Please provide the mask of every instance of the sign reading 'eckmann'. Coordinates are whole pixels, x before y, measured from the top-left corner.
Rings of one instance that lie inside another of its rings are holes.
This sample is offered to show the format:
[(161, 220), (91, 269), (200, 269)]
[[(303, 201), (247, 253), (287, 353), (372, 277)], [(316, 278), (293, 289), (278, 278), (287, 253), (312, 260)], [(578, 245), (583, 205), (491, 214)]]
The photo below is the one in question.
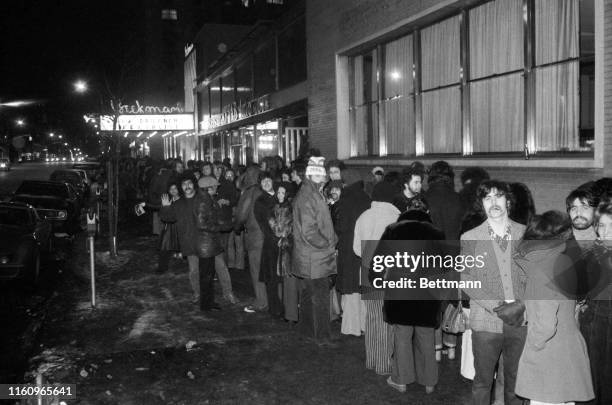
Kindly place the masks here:
[[(146, 131), (167, 130), (171, 131), (176, 130), (184, 131), (185, 130), (193, 130), (194, 126), (193, 118), (193, 114), (123, 114), (118, 116), (116, 131)], [(112, 117), (108, 116), (100, 116), (100, 126), (102, 131), (113, 131), (113, 126)]]

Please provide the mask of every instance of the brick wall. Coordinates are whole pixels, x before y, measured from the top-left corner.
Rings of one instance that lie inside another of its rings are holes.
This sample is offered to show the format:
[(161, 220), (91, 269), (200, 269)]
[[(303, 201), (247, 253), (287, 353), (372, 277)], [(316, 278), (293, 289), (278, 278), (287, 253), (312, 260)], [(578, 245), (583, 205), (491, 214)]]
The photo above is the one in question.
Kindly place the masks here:
[[(444, 2), (440, 0), (409, 1), (395, 0), (308, 0), (306, 4), (307, 35), (309, 118), (309, 134), (312, 146), (320, 149), (324, 156), (329, 158), (337, 156), (337, 142), (336, 131), (337, 125), (335, 69), (335, 55), (337, 51), (365, 38), (417, 13), (424, 11)], [(586, 169), (579, 167), (572, 169), (506, 169), (487, 167), (492, 177), (503, 180), (525, 182), (532, 191), (539, 212), (550, 209), (564, 209), (564, 201), (567, 194), (578, 185), (605, 175), (612, 176), (612, 128), (612, 0), (603, 0), (604, 8), (604, 104), (603, 110), (604, 122), (604, 169)], [(365, 177), (372, 166), (365, 164), (354, 166), (361, 170)], [(457, 179), (462, 169), (457, 168)]]

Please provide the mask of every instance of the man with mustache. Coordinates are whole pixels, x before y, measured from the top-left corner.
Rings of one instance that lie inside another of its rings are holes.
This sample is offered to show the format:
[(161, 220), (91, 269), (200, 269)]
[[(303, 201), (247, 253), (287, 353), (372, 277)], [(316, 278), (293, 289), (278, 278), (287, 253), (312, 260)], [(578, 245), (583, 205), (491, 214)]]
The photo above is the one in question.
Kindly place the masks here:
[(491, 401), (491, 392), (496, 366), (503, 354), (503, 367), (504, 389), (504, 401), (506, 405), (523, 404), (522, 400), (517, 397), (514, 392), (519, 359), (525, 343), (527, 329), (524, 325), (524, 305), (521, 301), (525, 290), (525, 274), (513, 261), (514, 249), (526, 230), (524, 226), (509, 219), (512, 197), (509, 185), (502, 181), (488, 180), (481, 183), (477, 190), (477, 201), (483, 216), (487, 218), (481, 225), (461, 235), (461, 255), (483, 256), (485, 264), (482, 268), (475, 267), (467, 268), (462, 274), (462, 280), (482, 282), (482, 288), (466, 289), (465, 291), (470, 297), (470, 326), (472, 330), (472, 345), (475, 373), (472, 391), (473, 405), (489, 405)]
[[(214, 300), (214, 288), (213, 283), (215, 271), (215, 256), (223, 252), (218, 236), (220, 225), (218, 221), (220, 216), (212, 198), (208, 193), (196, 191), (193, 180), (190, 176), (185, 176), (180, 183), (185, 197), (171, 204), (168, 194), (162, 195), (161, 202), (160, 218), (166, 222), (176, 223), (179, 237), (179, 243), (183, 256), (187, 257), (190, 283), (193, 291), (193, 303), (199, 303), (202, 311), (220, 310), (219, 305)], [(206, 180), (202, 177), (201, 182)]]
[(566, 199), (566, 208), (572, 222), (572, 227), (573, 235), (579, 245), (583, 248), (589, 245), (593, 241), (598, 238), (593, 227), (594, 212), (598, 204), (598, 199), (589, 187), (579, 187), (571, 192)]

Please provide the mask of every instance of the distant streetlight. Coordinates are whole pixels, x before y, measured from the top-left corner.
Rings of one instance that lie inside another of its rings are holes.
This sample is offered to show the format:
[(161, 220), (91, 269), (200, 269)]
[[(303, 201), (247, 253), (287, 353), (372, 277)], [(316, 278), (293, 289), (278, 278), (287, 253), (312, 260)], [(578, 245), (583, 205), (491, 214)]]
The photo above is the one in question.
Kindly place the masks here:
[(25, 121), (22, 119), (17, 119), (16, 121), (16, 125), (20, 127), (23, 127), (25, 125)]
[(64, 146), (68, 146), (68, 143), (64, 143)]
[(88, 89), (87, 83), (86, 82), (82, 80), (79, 80), (74, 83), (74, 87), (75, 91), (79, 93), (83, 93), (87, 91)]
[(62, 135), (58, 135), (58, 138), (61, 139), (62, 139), (63, 136)]
[(52, 131), (49, 135), (50, 137), (54, 137), (55, 135)]

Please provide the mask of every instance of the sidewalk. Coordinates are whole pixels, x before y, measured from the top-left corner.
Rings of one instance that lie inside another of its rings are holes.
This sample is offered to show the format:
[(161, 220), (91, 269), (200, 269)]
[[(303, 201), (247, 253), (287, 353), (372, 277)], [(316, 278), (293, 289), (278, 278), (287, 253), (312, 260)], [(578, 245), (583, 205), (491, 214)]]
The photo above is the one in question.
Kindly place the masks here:
[[(440, 368), (440, 382), (434, 395), (426, 395), (422, 386), (410, 385), (406, 394), (400, 394), (387, 386), (383, 377), (365, 369), (364, 338), (342, 337), (337, 348), (322, 348), (304, 341), (288, 323), (272, 319), (265, 313), (248, 314), (242, 311), (251, 297), (248, 271), (232, 272), (235, 293), (242, 302), (236, 306), (223, 301), (219, 285), (216, 281), (217, 300), (224, 309), (219, 312), (203, 313), (192, 302), (185, 261), (173, 259), (168, 274), (156, 275), (156, 239), (151, 236), (135, 236), (137, 229), (119, 235), (120, 260), (114, 263), (103, 250), (106, 240), (97, 240), (96, 260), (98, 308), (90, 309), (88, 280), (69, 281), (53, 300), (41, 338), (41, 354), (31, 360), (32, 375), (42, 373), (46, 381), (76, 384), (78, 400), (71, 403), (90, 404), (267, 404), (279, 403), (312, 404), (340, 403), (355, 404), (388, 404), (401, 403), (424, 404), (460, 404), (469, 402), (470, 384), (459, 376), (459, 361), (444, 361)], [(88, 272), (84, 240), (77, 240), (75, 247), (75, 266), (83, 276)]]

